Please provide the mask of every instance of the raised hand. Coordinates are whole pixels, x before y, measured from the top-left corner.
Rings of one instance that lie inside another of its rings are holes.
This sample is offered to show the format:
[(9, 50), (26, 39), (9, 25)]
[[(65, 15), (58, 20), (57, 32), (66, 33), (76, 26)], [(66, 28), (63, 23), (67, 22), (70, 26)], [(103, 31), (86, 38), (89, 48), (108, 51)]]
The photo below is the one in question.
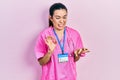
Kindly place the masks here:
[(45, 42), (49, 48), (50, 51), (54, 51), (54, 50), (56, 46), (57, 42), (55, 38), (51, 36), (47, 36)]

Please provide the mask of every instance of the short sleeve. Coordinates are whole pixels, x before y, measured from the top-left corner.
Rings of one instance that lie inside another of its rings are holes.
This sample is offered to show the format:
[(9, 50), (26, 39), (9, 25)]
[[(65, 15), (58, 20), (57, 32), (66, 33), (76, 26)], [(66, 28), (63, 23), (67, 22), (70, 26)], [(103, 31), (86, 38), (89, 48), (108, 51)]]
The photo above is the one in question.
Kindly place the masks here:
[(77, 34), (76, 46), (76, 50), (77, 49), (83, 48), (83, 45), (82, 40), (79, 34)]
[[(77, 34), (76, 43), (76, 49), (80, 49), (83, 48), (83, 45), (81, 37), (79, 33)], [(85, 53), (83, 53), (79, 56), (84, 57), (85, 55)]]
[(35, 49), (35, 54), (37, 58), (38, 59), (44, 56), (47, 50), (47, 48), (45, 44), (45, 42), (41, 34), (40, 34), (36, 42)]

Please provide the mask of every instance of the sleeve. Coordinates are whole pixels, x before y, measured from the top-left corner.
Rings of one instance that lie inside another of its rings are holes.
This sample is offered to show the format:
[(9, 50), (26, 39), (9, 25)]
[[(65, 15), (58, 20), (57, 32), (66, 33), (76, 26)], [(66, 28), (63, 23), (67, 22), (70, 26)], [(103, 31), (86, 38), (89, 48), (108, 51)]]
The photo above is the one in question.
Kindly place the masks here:
[(77, 35), (76, 42), (76, 49), (78, 49), (83, 48), (83, 45), (81, 37), (78, 33)]
[[(77, 33), (76, 44), (76, 45), (75, 49), (79, 49), (83, 48), (83, 45), (81, 37), (79, 33)], [(79, 56), (83, 57), (87, 54), (83, 53)]]
[(40, 35), (37, 40), (36, 42), (35, 49), (35, 54), (37, 58), (38, 59), (44, 56), (47, 50), (47, 48), (45, 44), (44, 40), (41, 34)]

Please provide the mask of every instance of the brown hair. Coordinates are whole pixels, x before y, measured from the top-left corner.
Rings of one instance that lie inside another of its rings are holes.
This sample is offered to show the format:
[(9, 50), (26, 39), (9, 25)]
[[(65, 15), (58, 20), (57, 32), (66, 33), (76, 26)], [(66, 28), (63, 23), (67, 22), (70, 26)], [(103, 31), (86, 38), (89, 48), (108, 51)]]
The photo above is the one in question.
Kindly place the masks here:
[[(57, 10), (61, 9), (65, 9), (67, 13), (67, 9), (65, 5), (61, 3), (55, 3), (50, 7), (49, 11), (49, 15), (52, 17), (53, 17), (54, 11)], [(53, 26), (53, 24), (51, 20), (49, 18), (49, 27), (52, 26)]]

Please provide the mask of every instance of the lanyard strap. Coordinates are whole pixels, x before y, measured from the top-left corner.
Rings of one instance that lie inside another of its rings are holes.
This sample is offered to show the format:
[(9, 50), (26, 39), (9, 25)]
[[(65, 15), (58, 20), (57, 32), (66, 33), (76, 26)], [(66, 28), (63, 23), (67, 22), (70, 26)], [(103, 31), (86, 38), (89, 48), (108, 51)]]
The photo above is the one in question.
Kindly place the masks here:
[(64, 36), (63, 41), (63, 45), (61, 44), (57, 34), (53, 28), (53, 31), (56, 37), (60, 47), (63, 55), (64, 53), (64, 47), (66, 34), (66, 28), (64, 28)]

